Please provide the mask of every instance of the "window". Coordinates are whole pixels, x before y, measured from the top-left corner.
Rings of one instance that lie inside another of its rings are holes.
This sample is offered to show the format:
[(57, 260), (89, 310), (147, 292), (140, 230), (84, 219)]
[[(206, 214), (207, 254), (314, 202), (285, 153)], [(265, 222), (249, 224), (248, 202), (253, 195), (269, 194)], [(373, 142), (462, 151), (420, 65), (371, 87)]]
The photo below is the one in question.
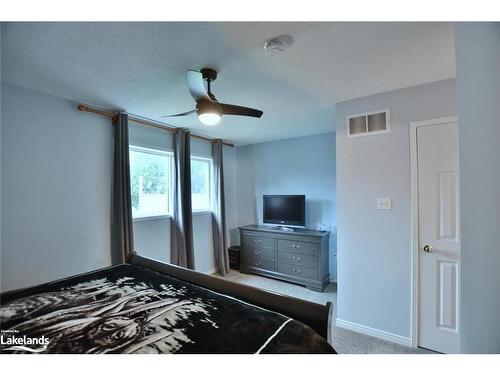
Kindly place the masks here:
[[(134, 219), (172, 215), (173, 199), (173, 188), (174, 158), (173, 153), (160, 150), (130, 145), (129, 150), (130, 156), (131, 191), (132, 203), (132, 215)], [(192, 156), (191, 159), (192, 211), (211, 211), (212, 159)]]
[(212, 173), (212, 160), (207, 158), (197, 157), (191, 157), (191, 180), (192, 202), (192, 207), (193, 211), (211, 211), (211, 195)]
[(173, 157), (172, 153), (158, 150), (134, 146), (129, 146), (130, 158), (131, 189), (132, 203), (132, 214), (133, 218), (140, 218), (170, 215), (172, 204), (172, 163)]

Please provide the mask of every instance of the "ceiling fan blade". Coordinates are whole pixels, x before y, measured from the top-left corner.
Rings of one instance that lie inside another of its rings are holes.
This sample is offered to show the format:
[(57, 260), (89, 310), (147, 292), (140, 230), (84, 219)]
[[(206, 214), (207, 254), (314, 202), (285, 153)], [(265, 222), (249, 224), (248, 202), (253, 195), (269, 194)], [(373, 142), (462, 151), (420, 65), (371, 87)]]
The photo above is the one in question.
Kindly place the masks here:
[(220, 104), (222, 107), (223, 115), (235, 115), (253, 117), (259, 118), (262, 116), (263, 112), (259, 110), (251, 108), (233, 105), (221, 103)]
[(203, 77), (202, 73), (192, 70), (188, 70), (186, 74), (186, 79), (189, 91), (191, 95), (196, 102), (201, 98), (205, 98), (211, 100), (208, 94), (204, 84)]
[(196, 110), (193, 110), (189, 111), (182, 113), (171, 115), (165, 115), (161, 116), (162, 118), (169, 117), (177, 117), (186, 116), (196, 112)]

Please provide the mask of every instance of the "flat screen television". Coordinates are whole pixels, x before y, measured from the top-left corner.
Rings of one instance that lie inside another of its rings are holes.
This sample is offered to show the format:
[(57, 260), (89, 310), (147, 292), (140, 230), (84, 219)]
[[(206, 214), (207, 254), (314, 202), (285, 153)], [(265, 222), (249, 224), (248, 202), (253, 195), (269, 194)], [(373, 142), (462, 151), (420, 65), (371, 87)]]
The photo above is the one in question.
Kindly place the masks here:
[(305, 195), (263, 195), (263, 223), (296, 226), (305, 226)]

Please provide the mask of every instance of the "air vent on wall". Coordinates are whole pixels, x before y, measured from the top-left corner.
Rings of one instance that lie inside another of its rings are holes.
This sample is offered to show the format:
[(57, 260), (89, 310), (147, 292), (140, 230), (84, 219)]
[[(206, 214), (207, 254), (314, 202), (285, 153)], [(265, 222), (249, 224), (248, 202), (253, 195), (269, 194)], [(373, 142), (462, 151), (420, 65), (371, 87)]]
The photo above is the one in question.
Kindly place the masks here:
[(353, 115), (347, 116), (346, 121), (346, 133), (347, 137), (356, 137), (366, 135), (372, 135), (386, 133), (390, 133), (389, 110), (382, 110)]

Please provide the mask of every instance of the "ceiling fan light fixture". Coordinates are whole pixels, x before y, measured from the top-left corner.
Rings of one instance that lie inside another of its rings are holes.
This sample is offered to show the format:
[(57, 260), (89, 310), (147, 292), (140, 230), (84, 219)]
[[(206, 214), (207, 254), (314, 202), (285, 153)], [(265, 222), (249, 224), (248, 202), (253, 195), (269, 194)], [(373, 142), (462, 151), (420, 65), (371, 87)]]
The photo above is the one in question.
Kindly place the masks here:
[(221, 115), (217, 113), (209, 112), (205, 112), (207, 113), (200, 113), (198, 114), (198, 118), (202, 123), (206, 125), (211, 126), (217, 125), (220, 121), (221, 119)]
[[(204, 68), (200, 72), (193, 70), (188, 70), (186, 74), (186, 79), (189, 91), (196, 103), (196, 107), (194, 110), (176, 114), (163, 116), (161, 117), (181, 117), (189, 115), (196, 112), (198, 116), (199, 121), (206, 125), (211, 126), (215, 125), (219, 123), (223, 115), (241, 116), (259, 118), (263, 115), (262, 111), (252, 108), (224, 103), (219, 103), (211, 91), (211, 84), (217, 77), (217, 73), (214, 69)], [(206, 80), (206, 87), (204, 82)]]
[(222, 115), (222, 107), (218, 103), (210, 101), (201, 100), (197, 105), (197, 112), (199, 121), (208, 126), (213, 126), (219, 123), (221, 119)]

